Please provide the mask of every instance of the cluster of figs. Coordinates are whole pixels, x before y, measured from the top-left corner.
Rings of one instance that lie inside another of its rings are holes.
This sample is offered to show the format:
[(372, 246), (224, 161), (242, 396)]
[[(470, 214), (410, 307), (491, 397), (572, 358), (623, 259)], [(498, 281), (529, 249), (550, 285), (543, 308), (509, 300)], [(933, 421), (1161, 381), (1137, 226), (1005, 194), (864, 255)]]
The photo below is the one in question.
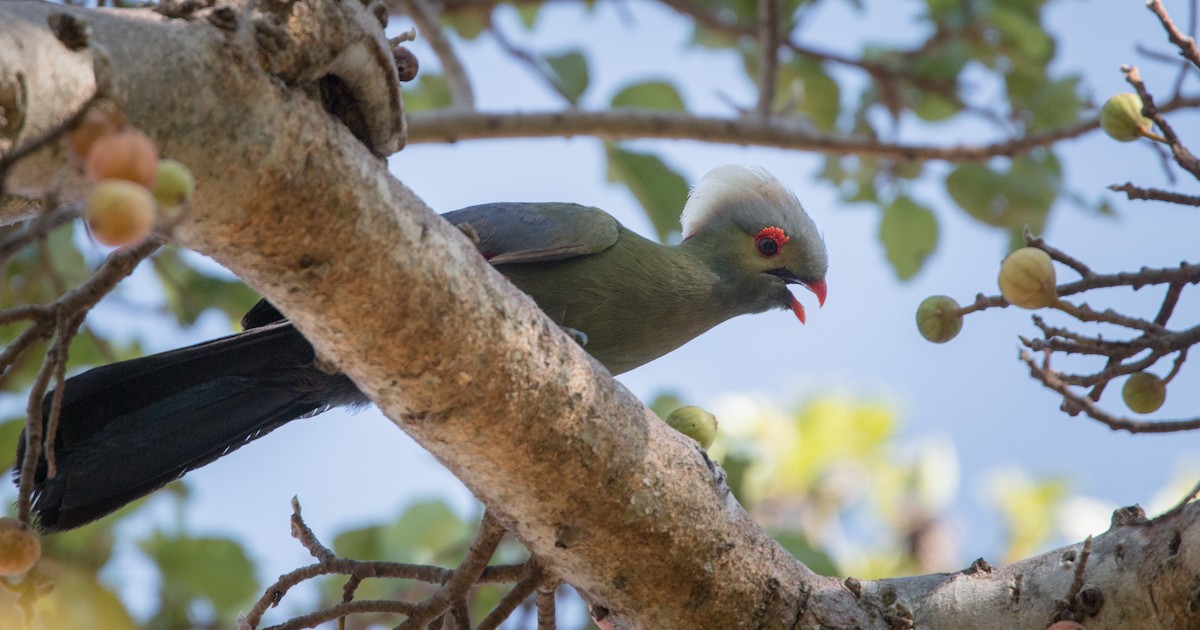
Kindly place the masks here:
[[(1055, 270), (1051, 257), (1043, 250), (1036, 247), (1024, 247), (1009, 254), (1002, 262), (998, 282), (1002, 296), (1012, 305), (1032, 310), (1054, 307), (1059, 304)], [(1101, 109), (1100, 126), (1112, 138), (1124, 142), (1145, 138), (1160, 142), (1166, 141), (1151, 129), (1151, 121), (1142, 114), (1142, 99), (1135, 93), (1121, 93), (1110, 98)], [(935, 343), (945, 343), (959, 334), (963, 325), (963, 310), (955, 300), (947, 296), (937, 295), (925, 299), (918, 307), (916, 317), (918, 330), (925, 339)], [(1161, 377), (1149, 372), (1141, 371), (1130, 375), (1122, 388), (1122, 395), (1127, 408), (1136, 413), (1147, 414), (1158, 410), (1165, 401), (1167, 384)]]

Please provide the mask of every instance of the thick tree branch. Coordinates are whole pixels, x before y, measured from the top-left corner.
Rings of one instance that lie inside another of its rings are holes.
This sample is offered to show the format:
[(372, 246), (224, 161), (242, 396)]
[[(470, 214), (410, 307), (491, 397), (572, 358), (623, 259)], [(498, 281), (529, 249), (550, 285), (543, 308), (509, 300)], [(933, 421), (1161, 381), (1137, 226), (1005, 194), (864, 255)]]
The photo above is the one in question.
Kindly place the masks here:
[[(459, 477), (539, 560), (549, 576), (571, 583), (590, 601), (607, 609), (614, 627), (712, 628), (1043, 628), (1075, 581), (1074, 553), (1054, 552), (994, 571), (859, 582), (854, 587), (812, 574), (765, 534), (729, 495), (721, 473), (694, 444), (659, 421), (482, 259), (462, 234), (424, 207), (349, 130), (300, 89), (287, 87), (266, 71), (253, 44), (240, 37), (228, 38), (204, 20), (181, 22), (23, 2), (0, 3), (0, 41), (20, 39), (25, 50), (40, 50), (46, 57), (31, 72), (46, 73), (68, 50), (38, 44), (49, 12), (70, 11), (85, 17), (115, 68), (107, 94), (123, 98), (130, 121), (154, 137), (165, 153), (190, 165), (198, 180), (193, 213), (176, 231), (181, 242), (221, 261), (286, 312), (328, 363), (344, 371), (398, 424)], [(1192, 506), (1167, 522), (1117, 528), (1093, 540), (1084, 586), (1104, 593), (1104, 602), (1087, 621), (1088, 630), (1128, 627), (1128, 619), (1153, 620), (1161, 627), (1195, 627), (1193, 577), (1200, 573), (1200, 508)], [(56, 90), (38, 89), (29, 94), (30, 108), (69, 116), (73, 105)], [(41, 194), (69, 164), (60, 155), (55, 167), (25, 181)], [(304, 8), (356, 11), (359, 3), (306, 3)], [(87, 84), (60, 93), (88, 93), (90, 77), (58, 78)], [(18, 54), (1, 50), (0, 78)], [(322, 618), (348, 614), (347, 604)]]

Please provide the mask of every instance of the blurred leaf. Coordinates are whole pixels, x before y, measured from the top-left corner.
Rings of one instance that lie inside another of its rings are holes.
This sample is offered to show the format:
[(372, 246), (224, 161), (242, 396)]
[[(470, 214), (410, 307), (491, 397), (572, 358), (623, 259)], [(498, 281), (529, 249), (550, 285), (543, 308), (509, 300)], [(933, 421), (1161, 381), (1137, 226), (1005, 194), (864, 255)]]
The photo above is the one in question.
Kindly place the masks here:
[(1080, 76), (1072, 76), (1042, 84), (1027, 100), (1024, 105), (1030, 114), (1029, 132), (1032, 132), (1062, 127), (1077, 121), (1083, 105), (1079, 92)]
[(921, 54), (912, 59), (912, 72), (924, 77), (945, 82), (951, 87), (955, 85), (958, 77), (962, 70), (970, 59), (970, 48), (960, 39), (952, 39), (932, 45), (923, 50)]
[(683, 111), (685, 107), (679, 92), (672, 83), (665, 81), (644, 81), (628, 85), (612, 97), (611, 106), (615, 108), (627, 107), (678, 111)]
[(444, 75), (422, 72), (415, 83), (406, 83), (402, 89), (404, 109), (407, 113), (448, 108), (452, 103), (452, 96)]
[(231, 540), (222, 538), (195, 538), (179, 536), (169, 536), (159, 533), (139, 543), (141, 549), (153, 559), (162, 574), (163, 601), (188, 611), (197, 600), (211, 603), (218, 618), (229, 618), (257, 594), (258, 588), (255, 576), (255, 566), (241, 545)]
[(879, 229), (879, 237), (886, 250), (887, 257), (898, 277), (902, 280), (910, 279), (919, 272), (928, 256), (935, 250), (938, 239), (938, 224), (933, 213), (906, 196), (900, 196), (885, 210)]
[(711, 29), (700, 24), (696, 23), (693, 30), (692, 43), (697, 46), (710, 49), (722, 51), (735, 47), (737, 43), (737, 37), (722, 31)]
[(807, 538), (802, 532), (794, 530), (779, 530), (771, 532), (771, 536), (794, 557), (815, 573), (827, 577), (840, 575), (840, 573), (832, 558), (823, 552), (815, 548), (809, 543)]
[[(661, 418), (665, 419), (670, 413), (684, 404), (676, 393), (671, 392), (669, 393), (661, 393), (654, 398), (649, 404), (649, 408), (653, 411)], [(0, 425), (1, 430), (3, 425)]]
[(408, 507), (398, 520), (391, 523), (343, 532), (335, 538), (333, 548), (339, 555), (360, 559), (383, 559), (396, 562), (433, 563), (442, 555), (464, 542), (469, 533), (469, 527), (440, 500), (417, 502)]
[(983, 164), (965, 164), (958, 167), (946, 177), (946, 189), (955, 202), (972, 217), (986, 224), (1005, 229), (1016, 239), (1027, 224), (1036, 233), (1041, 232), (1061, 186), (1061, 167), (1051, 152), (1040, 153), (1013, 159), (1007, 172), (997, 172)]
[(472, 40), (478, 37), (491, 23), (491, 5), (483, 7), (464, 7), (443, 13), (441, 17), (442, 24), (451, 28), (462, 38), (466, 40)]
[[(826, 131), (834, 130), (841, 110), (840, 95), (840, 87), (825, 70), (822, 64), (807, 58), (802, 58), (790, 65), (794, 70), (796, 79), (800, 83), (802, 97), (800, 101), (801, 110), (810, 117), (817, 128)], [(788, 98), (790, 87), (782, 82), (783, 74), (781, 66), (781, 84), (777, 98)]]
[[(452, 566), (459, 560), (471, 534), (471, 528), (440, 500), (429, 500), (411, 504), (397, 520), (344, 532), (335, 537), (332, 547), (338, 555), (351, 558)], [(356, 596), (361, 599), (400, 598), (411, 599), (428, 595), (424, 584), (372, 580), (362, 584)], [(342, 585), (340, 581), (322, 583), (322, 590), (330, 597), (340, 597)]]
[(110, 630), (133, 630), (139, 626), (133, 619), (119, 598), (99, 581), (93, 573), (77, 571), (72, 567), (44, 558), (38, 569), (43, 577), (52, 581), (53, 590), (36, 602), (35, 607), (36, 622), (26, 625), (22, 622), (23, 615), (16, 608), (16, 594), (8, 589), (0, 589), (0, 630), (27, 630), (38, 628), (61, 630), (82, 628)]
[(1058, 505), (1067, 497), (1068, 484), (1060, 479), (1034, 480), (1019, 472), (1010, 471), (995, 474), (990, 484), (991, 492), (1004, 520), (1008, 535), (1008, 542), (1003, 561), (1008, 562), (1027, 557), (1042, 550), (1049, 542), (1054, 530)]
[(92, 523), (87, 526), (59, 533), (42, 539), (44, 555), (87, 572), (98, 573), (111, 557), (115, 540), (113, 527), (118, 519), (109, 517)]
[(988, 17), (1000, 35), (1002, 43), (1006, 44), (1011, 57), (1015, 63), (1027, 62), (1041, 66), (1049, 62), (1054, 52), (1055, 42), (1045, 31), (1037, 19), (1029, 14), (1002, 3), (990, 4)]
[(682, 210), (687, 200), (688, 186), (684, 178), (669, 167), (658, 156), (630, 151), (613, 144), (605, 144), (608, 163), (608, 181), (625, 185), (640, 203), (654, 226), (660, 241), (669, 242), (680, 232), (679, 221)]
[(0, 421), (0, 470), (10, 470), (14, 464), (19, 440), (25, 425), (25, 416), (19, 416)]
[(236, 322), (260, 298), (239, 280), (219, 278), (202, 273), (183, 259), (178, 249), (166, 248), (153, 258), (153, 267), (162, 284), (168, 307), (181, 325), (193, 325), (201, 313), (211, 308), (218, 308), (232, 321)]
[(545, 61), (553, 71), (564, 91), (573, 102), (578, 100), (589, 86), (589, 72), (586, 57), (579, 51), (573, 50), (561, 54), (545, 56)]
[(954, 100), (933, 92), (923, 91), (913, 109), (914, 114), (923, 120), (930, 122), (939, 122), (950, 118), (959, 113), (962, 109), (960, 104)]
[(540, 14), (541, 4), (537, 3), (525, 3), (517, 2), (515, 6), (518, 17), (526, 29), (532, 30), (536, 24)]
[(745, 455), (731, 453), (720, 462), (727, 475), (727, 484), (735, 498), (744, 505), (749, 505), (749, 499), (746, 495), (746, 482), (747, 472), (754, 462), (751, 458)]

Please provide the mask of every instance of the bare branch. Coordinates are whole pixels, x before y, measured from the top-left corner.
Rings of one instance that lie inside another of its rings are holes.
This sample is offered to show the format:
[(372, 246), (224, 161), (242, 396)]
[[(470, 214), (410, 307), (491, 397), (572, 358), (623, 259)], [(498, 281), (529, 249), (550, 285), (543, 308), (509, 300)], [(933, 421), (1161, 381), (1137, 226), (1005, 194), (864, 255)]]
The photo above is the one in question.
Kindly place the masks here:
[(497, 606), (481, 621), (475, 630), (494, 630), (527, 598), (535, 591), (539, 582), (542, 578), (542, 569), (535, 563), (530, 563), (527, 573), (501, 600)]
[(1166, 11), (1162, 4), (1161, 0), (1149, 0), (1147, 6), (1159, 19), (1167, 33), (1169, 38), (1179, 49), (1181, 55), (1192, 63), (1195, 67), (1200, 68), (1200, 53), (1194, 39), (1180, 32)]
[(781, 26), (780, 21), (780, 0), (758, 0), (758, 49), (759, 63), (757, 80), (759, 94), (755, 113), (764, 120), (770, 117), (775, 97), (779, 60), (778, 53)]
[(416, 630), (433, 619), (443, 614), (453, 602), (464, 597), (477, 580), (498, 546), (504, 534), (504, 530), (495, 519), (485, 513), (475, 539), (462, 562), (440, 590), (419, 604), (404, 623), (399, 626), (397, 630)]
[(1178, 136), (1162, 115), (1163, 110), (1156, 106), (1153, 97), (1146, 88), (1140, 77), (1140, 73), (1136, 67), (1123, 67), (1127, 80), (1135, 89), (1143, 102), (1143, 115), (1151, 119), (1162, 132), (1163, 138), (1170, 147), (1176, 163), (1189, 172), (1195, 177), (1200, 178), (1200, 162), (1183, 144)]
[(355, 614), (384, 613), (409, 614), (413, 610), (413, 605), (407, 602), (391, 600), (360, 600), (343, 603), (311, 613), (293, 618), (282, 624), (269, 627), (265, 630), (297, 630), (316, 627), (323, 623)]
[(1160, 201), (1189, 206), (1200, 206), (1200, 196), (1196, 196), (1153, 188), (1138, 187), (1128, 182), (1121, 185), (1111, 185), (1108, 189), (1118, 192), (1124, 192), (1130, 200), (1143, 200)]
[(1087, 415), (1114, 430), (1123, 430), (1132, 433), (1165, 433), (1187, 431), (1200, 429), (1200, 417), (1190, 419), (1174, 420), (1141, 421), (1111, 415), (1090, 398), (1077, 394), (1065, 383), (1061, 380), (1056, 372), (1038, 365), (1030, 354), (1022, 352), (1021, 359), (1028, 365), (1032, 376), (1049, 388), (1059, 393), (1065, 399), (1084, 411)]

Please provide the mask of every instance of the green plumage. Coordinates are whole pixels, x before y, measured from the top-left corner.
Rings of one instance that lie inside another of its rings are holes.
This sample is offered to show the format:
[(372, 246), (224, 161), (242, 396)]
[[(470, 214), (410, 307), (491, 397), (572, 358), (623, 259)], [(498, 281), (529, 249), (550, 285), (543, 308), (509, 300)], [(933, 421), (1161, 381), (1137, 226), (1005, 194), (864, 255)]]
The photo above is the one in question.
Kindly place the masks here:
[(736, 213), (705, 217), (705, 224), (679, 246), (660, 245), (625, 228), (609, 215), (596, 208), (564, 203), (501, 203), (470, 207), (443, 216), (478, 238), (477, 248), (512, 282), (535, 299), (539, 306), (559, 325), (583, 332), (588, 339), (585, 349), (616, 375), (666, 354), (718, 324), (737, 315), (788, 307), (792, 298), (783, 278), (771, 271), (786, 268), (790, 276), (807, 283), (822, 280), (825, 272), (823, 244), (787, 243), (778, 256), (768, 259), (756, 252), (754, 234), (780, 220), (779, 210), (760, 226)]

